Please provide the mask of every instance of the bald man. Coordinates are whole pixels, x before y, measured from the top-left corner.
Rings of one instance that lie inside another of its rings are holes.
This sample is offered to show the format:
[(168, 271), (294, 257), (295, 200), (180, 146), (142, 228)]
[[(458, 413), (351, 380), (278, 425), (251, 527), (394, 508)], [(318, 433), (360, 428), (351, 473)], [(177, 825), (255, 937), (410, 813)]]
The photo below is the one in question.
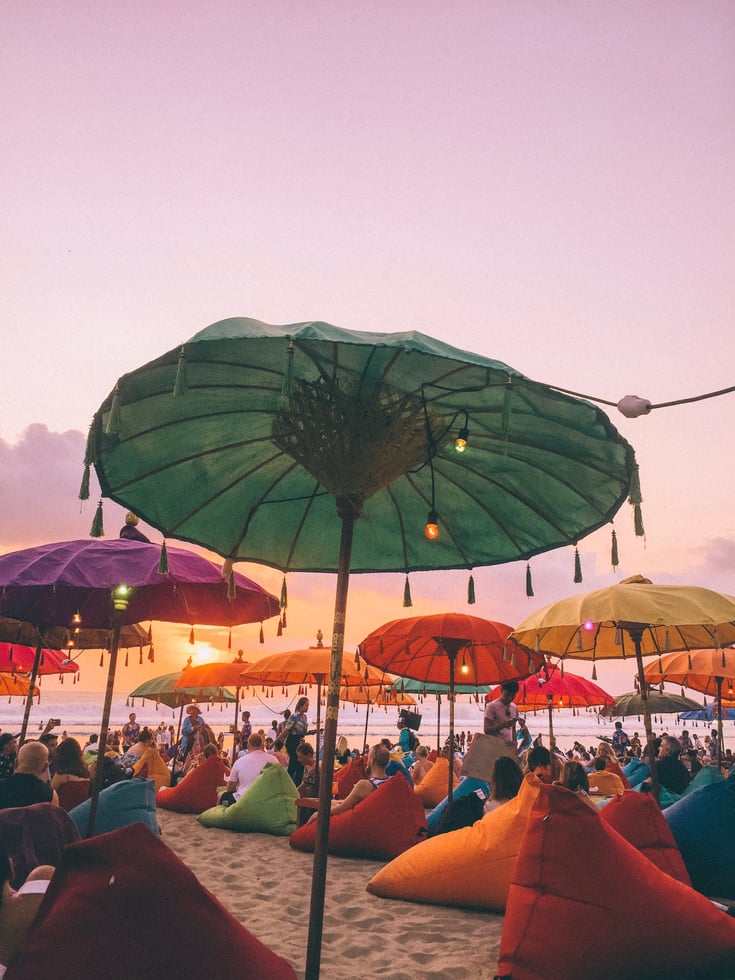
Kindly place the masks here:
[(49, 780), (49, 755), (47, 747), (39, 741), (26, 741), (18, 752), (16, 769), (13, 775), (0, 781), (0, 808), (21, 807), (43, 802), (51, 802), (58, 806), (58, 798), (56, 792), (52, 790)]

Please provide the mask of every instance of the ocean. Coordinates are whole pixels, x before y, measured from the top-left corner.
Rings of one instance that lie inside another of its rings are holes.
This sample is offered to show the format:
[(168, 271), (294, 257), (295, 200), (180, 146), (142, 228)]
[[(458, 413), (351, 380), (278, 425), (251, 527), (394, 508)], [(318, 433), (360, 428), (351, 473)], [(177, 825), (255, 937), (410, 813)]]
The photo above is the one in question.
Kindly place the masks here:
[[(89, 734), (98, 731), (104, 698), (104, 692), (44, 692), (40, 704), (34, 703), (30, 713), (29, 736), (41, 730), (49, 718), (60, 718), (59, 732), (85, 740)], [(582, 709), (577, 713), (564, 709), (555, 711), (553, 717), (554, 734), (560, 748), (569, 750), (576, 739), (586, 746), (595, 745), (602, 736), (611, 737), (615, 720), (601, 717), (595, 711)], [(135, 711), (139, 724), (155, 727), (162, 721), (167, 725), (178, 725), (180, 710), (137, 699), (133, 705), (122, 695), (112, 700), (110, 727), (118, 730), (127, 722), (129, 713)], [(250, 710), (253, 728), (268, 731), (284, 709), (293, 708), (298, 695), (280, 694), (273, 697), (249, 696), (241, 700), (239, 710)], [(438, 706), (435, 696), (428, 696), (412, 710), (422, 715), (418, 734), (422, 743), (435, 747), (438, 733), (440, 739), (447, 737), (449, 716), (446, 698)], [(365, 730), (366, 706), (340, 703), (338, 733), (346, 737), (351, 748), (361, 748)], [(455, 731), (471, 733), (482, 730), (482, 696), (479, 703), (467, 695), (459, 695), (455, 707)], [(386, 736), (397, 741), (396, 707), (371, 709), (368, 722), (368, 740), (371, 744)], [(654, 732), (679, 735), (684, 727), (703, 738), (712, 726), (706, 721), (679, 721), (676, 715), (654, 717)], [(228, 732), (235, 719), (235, 704), (202, 704), (203, 718), (215, 732)], [(0, 704), (0, 730), (20, 732), (24, 707), (23, 700), (13, 699), (12, 703)], [(548, 745), (548, 711), (525, 714), (532, 737), (542, 734), (544, 743)], [(643, 718), (634, 716), (621, 719), (628, 734), (638, 733), (645, 742)], [(724, 723), (725, 748), (735, 748), (735, 721)], [(313, 699), (308, 721), (313, 728), (317, 719)]]

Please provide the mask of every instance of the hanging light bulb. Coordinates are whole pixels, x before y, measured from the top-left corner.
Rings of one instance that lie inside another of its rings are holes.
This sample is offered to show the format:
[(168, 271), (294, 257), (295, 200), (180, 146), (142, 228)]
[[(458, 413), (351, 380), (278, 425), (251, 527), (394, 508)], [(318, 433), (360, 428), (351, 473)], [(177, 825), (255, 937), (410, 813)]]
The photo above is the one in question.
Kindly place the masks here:
[(466, 661), (466, 657), (464, 652), (463, 652), (461, 668), (461, 673), (465, 675), (469, 673), (469, 667)]
[(436, 511), (432, 509), (428, 514), (424, 532), (427, 539), (431, 540), (435, 540), (439, 537), (438, 516)]
[(79, 610), (77, 610), (72, 617), (71, 621), (73, 625), (77, 625), (81, 623), (82, 619)]
[(460, 429), (456, 438), (454, 448), (457, 453), (462, 454), (466, 451), (469, 436), (468, 421), (468, 416), (465, 411), (465, 417), (464, 424)]

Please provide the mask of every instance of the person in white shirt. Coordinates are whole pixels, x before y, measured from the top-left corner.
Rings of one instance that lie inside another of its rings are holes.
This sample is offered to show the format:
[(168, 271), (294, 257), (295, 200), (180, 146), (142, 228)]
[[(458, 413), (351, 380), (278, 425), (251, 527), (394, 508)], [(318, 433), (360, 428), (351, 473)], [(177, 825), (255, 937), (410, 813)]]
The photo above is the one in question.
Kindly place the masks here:
[(232, 767), (225, 792), (222, 793), (219, 802), (225, 805), (230, 805), (238, 800), (254, 781), (266, 764), (270, 762), (282, 765), (276, 754), (264, 750), (264, 737), (257, 733), (252, 733), (248, 739), (247, 744), (247, 752), (240, 755)]

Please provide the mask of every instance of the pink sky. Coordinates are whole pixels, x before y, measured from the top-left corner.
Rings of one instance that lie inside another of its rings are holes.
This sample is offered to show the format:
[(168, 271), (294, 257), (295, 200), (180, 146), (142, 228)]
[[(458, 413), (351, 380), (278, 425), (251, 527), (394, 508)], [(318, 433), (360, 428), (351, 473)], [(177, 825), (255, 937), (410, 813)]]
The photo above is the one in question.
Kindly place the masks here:
[[(87, 423), (118, 377), (224, 316), (243, 315), (278, 323), (315, 318), (356, 330), (418, 330), (507, 363), (533, 378), (613, 402), (632, 392), (659, 404), (732, 386), (735, 241), (735, 8), (729, 3), (330, 3), (310, 3), (25, 4), (4, 12), (0, 50), (4, 218), (0, 235), (4, 325), (0, 428), (0, 550), (87, 535), (93, 511), (76, 500)], [(733, 512), (735, 393), (629, 420), (610, 408), (611, 419), (637, 450), (644, 496), (645, 544), (633, 537), (627, 506), (616, 520), (622, 557), (617, 579), (640, 571), (656, 581), (703, 585), (735, 594), (735, 519)], [(478, 572), (478, 614), (514, 625), (537, 607), (567, 594), (612, 583), (607, 529), (581, 543), (585, 582), (574, 586), (570, 550), (533, 561), (536, 597), (526, 599), (522, 565)], [(249, 656), (310, 644), (318, 627), (331, 631), (334, 582), (328, 577), (293, 577), (287, 635), (258, 648), (256, 628), (245, 628), (241, 643)], [(348, 649), (382, 621), (403, 615), (401, 579), (353, 577), (347, 627)], [(414, 613), (465, 607), (465, 576), (435, 572), (414, 577)], [(188, 654), (181, 630), (158, 651), (160, 670), (173, 669)], [(610, 687), (631, 688), (629, 668), (610, 667)], [(281, 586), (278, 572), (245, 569), (274, 590)], [(107, 507), (107, 534), (116, 534), (121, 511)], [(85, 686), (102, 687), (101, 676), (86, 670)]]

